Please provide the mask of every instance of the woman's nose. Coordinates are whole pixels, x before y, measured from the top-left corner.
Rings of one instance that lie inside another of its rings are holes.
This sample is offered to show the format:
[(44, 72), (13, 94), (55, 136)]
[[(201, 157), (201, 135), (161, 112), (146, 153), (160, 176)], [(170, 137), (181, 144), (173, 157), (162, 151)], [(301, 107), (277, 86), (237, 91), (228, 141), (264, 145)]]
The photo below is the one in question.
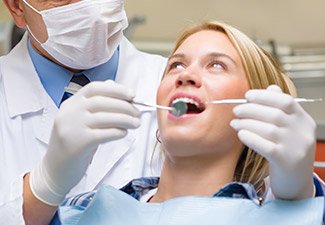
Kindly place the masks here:
[(187, 70), (187, 69), (182, 72), (181, 72), (175, 82), (176, 87), (188, 85), (192, 86), (199, 87), (202, 85), (201, 77), (196, 70), (196, 72), (195, 72), (191, 70)]

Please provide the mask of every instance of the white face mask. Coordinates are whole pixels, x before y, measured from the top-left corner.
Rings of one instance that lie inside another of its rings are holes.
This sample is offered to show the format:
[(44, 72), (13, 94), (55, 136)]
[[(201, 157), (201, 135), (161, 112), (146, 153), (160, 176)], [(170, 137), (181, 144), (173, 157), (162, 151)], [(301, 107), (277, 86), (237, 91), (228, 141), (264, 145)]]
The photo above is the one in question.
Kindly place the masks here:
[(35, 40), (39, 42), (43, 49), (47, 51), (50, 55), (65, 66), (75, 69), (89, 69), (95, 67), (108, 61), (113, 54), (120, 42), (123, 36), (123, 31), (128, 25), (126, 14), (124, 9), (123, 0), (82, 0), (79, 2), (42, 11), (38, 11), (25, 0), (23, 0), (30, 8), (41, 15), (47, 28), (48, 38), (45, 43), (40, 42), (31, 31), (27, 25), (27, 28)]

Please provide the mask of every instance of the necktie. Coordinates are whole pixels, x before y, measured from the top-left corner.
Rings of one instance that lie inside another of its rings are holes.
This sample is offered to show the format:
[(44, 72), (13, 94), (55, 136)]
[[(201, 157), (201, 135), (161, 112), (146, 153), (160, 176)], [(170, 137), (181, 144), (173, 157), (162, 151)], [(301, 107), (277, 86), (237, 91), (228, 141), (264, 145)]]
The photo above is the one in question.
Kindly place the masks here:
[(90, 81), (84, 74), (80, 73), (78, 73), (73, 76), (68, 85), (68, 86), (65, 91), (60, 104), (70, 97), (77, 91), (90, 82)]

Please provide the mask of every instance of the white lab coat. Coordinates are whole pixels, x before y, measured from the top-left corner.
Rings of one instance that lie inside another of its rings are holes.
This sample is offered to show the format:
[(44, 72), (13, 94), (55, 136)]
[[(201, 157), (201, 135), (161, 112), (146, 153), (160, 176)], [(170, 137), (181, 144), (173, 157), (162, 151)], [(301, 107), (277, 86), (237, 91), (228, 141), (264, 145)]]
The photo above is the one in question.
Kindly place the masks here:
[[(22, 41), (7, 55), (0, 58), (0, 224), (13, 225), (24, 224), (22, 213), (22, 179), (24, 174), (34, 168), (46, 152), (54, 117), (58, 110), (46, 92), (41, 83), (33, 65), (27, 49), (27, 34)], [(155, 112), (147, 111), (142, 114), (140, 129), (130, 130), (125, 138), (101, 145), (94, 157), (85, 176), (81, 181), (70, 193), (71, 195), (92, 190), (100, 183), (107, 183), (119, 188), (135, 177), (158, 175), (160, 170), (157, 166), (156, 157), (152, 158), (155, 141), (156, 123)], [(116, 82), (131, 88), (136, 92), (136, 99), (146, 102), (155, 102), (156, 90), (161, 79), (166, 62), (165, 58), (140, 52), (134, 48), (132, 44), (124, 38), (120, 46), (120, 59), (116, 78)]]

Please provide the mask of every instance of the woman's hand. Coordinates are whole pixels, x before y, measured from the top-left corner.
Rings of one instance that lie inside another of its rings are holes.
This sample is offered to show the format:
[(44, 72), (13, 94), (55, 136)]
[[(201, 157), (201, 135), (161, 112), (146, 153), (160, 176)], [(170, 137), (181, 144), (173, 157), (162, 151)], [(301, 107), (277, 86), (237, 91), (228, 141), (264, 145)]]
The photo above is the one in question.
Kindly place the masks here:
[(272, 85), (266, 89), (255, 90), (251, 90), (246, 93), (246, 98), (249, 103), (236, 106), (233, 111), (238, 118), (231, 121), (231, 126), (238, 131), (238, 136), (242, 143), (255, 151), (267, 159), (269, 163), (270, 178), (272, 191), (275, 197), (279, 199), (299, 199), (313, 197), (314, 193), (313, 176), (313, 165), (315, 152), (316, 134), (316, 124), (309, 114), (296, 102), (292, 96), (283, 93), (278, 86)]

